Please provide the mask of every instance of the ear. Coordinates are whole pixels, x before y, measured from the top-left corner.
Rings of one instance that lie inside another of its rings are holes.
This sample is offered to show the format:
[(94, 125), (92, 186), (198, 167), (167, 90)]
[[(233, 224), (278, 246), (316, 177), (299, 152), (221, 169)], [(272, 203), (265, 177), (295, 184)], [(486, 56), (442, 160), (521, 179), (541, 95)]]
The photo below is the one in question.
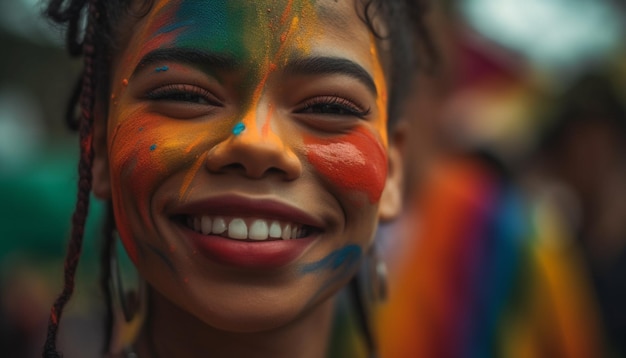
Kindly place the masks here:
[(93, 145), (94, 155), (94, 159), (92, 168), (93, 182), (92, 186), (94, 195), (102, 200), (109, 200), (111, 197), (111, 190), (109, 172), (109, 166), (107, 144), (107, 124), (106, 111), (101, 101), (96, 101), (94, 108), (94, 122), (93, 126), (94, 136)]
[(408, 125), (405, 120), (396, 124), (389, 137), (388, 154), (388, 171), (385, 186), (379, 204), (379, 210), (378, 212), (380, 221), (388, 221), (393, 219), (400, 214), (403, 206), (404, 170), (405, 146), (406, 134), (408, 130)]

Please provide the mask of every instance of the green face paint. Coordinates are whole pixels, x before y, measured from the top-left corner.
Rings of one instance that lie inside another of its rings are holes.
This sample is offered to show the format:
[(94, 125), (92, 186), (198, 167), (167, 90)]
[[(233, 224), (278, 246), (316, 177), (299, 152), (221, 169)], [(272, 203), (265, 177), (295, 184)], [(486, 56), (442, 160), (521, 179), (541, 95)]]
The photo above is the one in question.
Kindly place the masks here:
[[(268, 74), (287, 61), (290, 56), (307, 53), (312, 39), (322, 33), (319, 27), (315, 33), (307, 26), (302, 26), (304, 22), (312, 22), (318, 18), (313, 2), (301, 0), (250, 1), (243, 5), (239, 3), (225, 0), (208, 2), (200, 0), (181, 1), (175, 11), (163, 8), (171, 16), (166, 25), (156, 31), (155, 36), (167, 33), (176, 32), (175, 36), (159, 46), (164, 47), (186, 48), (218, 54), (234, 60), (243, 67), (251, 69), (246, 76), (247, 82), (264, 84)], [(254, 93), (250, 101), (254, 102)], [(289, 54), (285, 49), (289, 47)]]

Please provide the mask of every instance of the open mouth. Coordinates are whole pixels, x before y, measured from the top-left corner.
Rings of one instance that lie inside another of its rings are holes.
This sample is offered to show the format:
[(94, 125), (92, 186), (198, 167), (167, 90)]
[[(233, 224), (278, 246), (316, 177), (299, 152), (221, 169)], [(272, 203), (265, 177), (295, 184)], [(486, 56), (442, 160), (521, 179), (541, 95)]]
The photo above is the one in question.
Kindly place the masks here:
[(209, 215), (185, 215), (180, 217), (181, 223), (189, 229), (196, 232), (204, 235), (221, 236), (225, 238), (238, 240), (259, 241), (288, 240), (304, 238), (310, 236), (318, 230), (312, 227), (292, 222), (264, 218)]

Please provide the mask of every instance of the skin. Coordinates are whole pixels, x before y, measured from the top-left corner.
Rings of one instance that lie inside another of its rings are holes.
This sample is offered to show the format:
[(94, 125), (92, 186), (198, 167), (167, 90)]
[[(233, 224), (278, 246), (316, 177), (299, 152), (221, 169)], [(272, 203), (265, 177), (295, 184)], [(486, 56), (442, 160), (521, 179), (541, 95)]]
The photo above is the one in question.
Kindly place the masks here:
[[(112, 200), (117, 228), (131, 259), (151, 288), (150, 322), (136, 349), (148, 356), (155, 350), (163, 356), (226, 356), (319, 357), (325, 354), (332, 314), (332, 295), (349, 280), (371, 242), (379, 219), (389, 219), (399, 212), (400, 170), (399, 135), (387, 136), (387, 90), (382, 63), (374, 38), (360, 17), (361, 3), (325, 0), (211, 1), (188, 0), (184, 1), (157, 1), (148, 14), (130, 27), (130, 39), (113, 60), (111, 101), (96, 121), (94, 190), (99, 197)], [(311, 244), (290, 264), (266, 271), (221, 265), (198, 253), (172, 216), (183, 205), (225, 194), (254, 199), (273, 199), (301, 209), (321, 224)], [(330, 58), (351, 64), (347, 70), (323, 71), (295, 65), (314, 58)], [(197, 53), (218, 55), (189, 62)], [(359, 67), (365, 76), (351, 70)]]

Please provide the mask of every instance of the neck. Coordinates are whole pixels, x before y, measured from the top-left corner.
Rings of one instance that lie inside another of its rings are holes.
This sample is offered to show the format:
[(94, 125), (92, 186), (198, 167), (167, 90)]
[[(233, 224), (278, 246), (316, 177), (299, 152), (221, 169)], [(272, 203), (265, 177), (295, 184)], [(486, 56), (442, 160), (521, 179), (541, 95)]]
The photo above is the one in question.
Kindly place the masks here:
[(151, 290), (150, 312), (144, 329), (139, 339), (138, 346), (139, 357), (202, 357), (213, 356), (244, 357), (257, 356), (318, 358), (325, 357), (328, 346), (334, 308), (334, 299), (329, 299), (300, 317), (281, 327), (266, 331), (250, 333), (231, 332), (218, 329), (206, 324), (187, 312), (181, 309), (155, 291)]

